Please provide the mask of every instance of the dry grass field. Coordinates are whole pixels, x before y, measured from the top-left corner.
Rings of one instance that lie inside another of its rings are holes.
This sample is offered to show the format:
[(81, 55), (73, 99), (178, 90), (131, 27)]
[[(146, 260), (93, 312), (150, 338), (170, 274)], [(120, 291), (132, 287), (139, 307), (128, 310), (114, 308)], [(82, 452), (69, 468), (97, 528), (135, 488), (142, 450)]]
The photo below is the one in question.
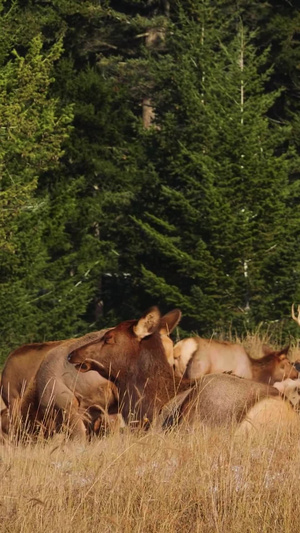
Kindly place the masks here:
[[(69, 441), (61, 434), (47, 441), (40, 440), (17, 444), (13, 442), (0, 445), (0, 475), (2, 491), (0, 502), (0, 532), (15, 533), (187, 533), (298, 533), (300, 529), (300, 434), (282, 434), (279, 428), (271, 435), (256, 432), (253, 437), (237, 438), (234, 434), (235, 427), (209, 429), (202, 426), (188, 430), (180, 428), (167, 433), (153, 429), (146, 433), (132, 433), (126, 428), (115, 434), (93, 439), (85, 444)], [(298, 347), (292, 350), (292, 359), (298, 358)], [(249, 338), (248, 343), (251, 351), (251, 343), (258, 340)]]
[(261, 434), (252, 439), (236, 439), (231, 431), (223, 429), (206, 429), (198, 427), (191, 431), (175, 430), (167, 434), (154, 431), (147, 433), (131, 434), (128, 430), (83, 444), (66, 442), (61, 434), (49, 441), (15, 445), (5, 443), (0, 450), (0, 472), (2, 491), (0, 506), (0, 531), (9, 533), (56, 532), (176, 533), (276, 532), (293, 533), (300, 531), (300, 435), (276, 433), (268, 437)]

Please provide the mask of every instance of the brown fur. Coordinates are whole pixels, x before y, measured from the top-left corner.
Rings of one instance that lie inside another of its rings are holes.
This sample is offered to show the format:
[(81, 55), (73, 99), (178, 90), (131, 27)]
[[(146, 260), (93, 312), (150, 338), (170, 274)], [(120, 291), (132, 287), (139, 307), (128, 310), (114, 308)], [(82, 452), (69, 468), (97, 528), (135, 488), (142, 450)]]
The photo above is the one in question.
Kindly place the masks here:
[(160, 321), (160, 326), (159, 330), (164, 348), (166, 357), (169, 363), (173, 368), (174, 364), (174, 358), (173, 347), (174, 347), (172, 339), (171, 340), (170, 335), (177, 326), (181, 319), (182, 315), (181, 311), (178, 309), (174, 309), (162, 317)]
[(48, 352), (65, 341), (51, 341), (53, 342), (34, 343), (23, 345), (10, 353), (6, 360), (2, 374), (2, 397), (7, 407), (13, 408), (15, 401), (19, 400), (33, 376), (35, 375), (41, 363), (48, 353)]
[(298, 412), (300, 409), (300, 379), (293, 380), (289, 378), (283, 381), (275, 383), (274, 386), (285, 398), (289, 400), (289, 401)]
[[(6, 432), (23, 424), (28, 431), (33, 432), (36, 427), (43, 428), (47, 434), (57, 430), (64, 422), (68, 425), (72, 434), (79, 437), (85, 437), (88, 425), (93, 423), (101, 413), (106, 410), (107, 406), (117, 401), (117, 390), (114, 385), (103, 378), (95, 372), (86, 379), (78, 379), (78, 374), (72, 366), (67, 362), (68, 346), (77, 347), (96, 340), (108, 330), (103, 330), (99, 332), (92, 332), (81, 338), (40, 344), (26, 345), (15, 351), (8, 359), (6, 367), (7, 371), (7, 380), (11, 379), (8, 383), (7, 390), (14, 390), (13, 402), (9, 395), (9, 411), (2, 416), (2, 429)], [(27, 379), (24, 385), (24, 375)], [(16, 372), (17, 379), (13, 380)]]
[(273, 384), (276, 382), (284, 380), (289, 378), (294, 379), (298, 379), (298, 373), (294, 366), (287, 357), (289, 348), (288, 346), (280, 350), (268, 353), (259, 359), (250, 358), (252, 370), (252, 380)]
[[(30, 381), (36, 374), (42, 362), (46, 357), (50, 351), (66, 342), (70, 343), (72, 340), (76, 341), (76, 339), (66, 339), (68, 340), (51, 341), (40, 343), (33, 343), (22, 345), (9, 354), (6, 360), (0, 380), (0, 389), (2, 398), (5, 404), (3, 408), (8, 406), (12, 409), (15, 401), (19, 401), (24, 394)], [(174, 309), (161, 318), (160, 331), (167, 359), (172, 367), (174, 362), (173, 353), (173, 343), (169, 336), (181, 319), (181, 311), (178, 309)], [(94, 333), (89, 333), (85, 338), (87, 342), (93, 339)]]
[[(147, 420), (150, 424), (161, 412), (164, 426), (175, 420), (191, 423), (195, 420), (211, 425), (230, 424), (234, 421), (240, 423), (247, 417), (256, 404), (272, 396), (280, 399), (277, 389), (263, 384), (229, 375), (219, 374), (205, 376), (196, 383), (189, 380), (176, 378), (166, 360), (160, 337), (153, 323), (143, 338), (138, 338), (133, 332), (141, 329), (138, 321), (127, 321), (110, 330), (100, 341), (75, 350), (70, 354), (69, 359), (81, 372), (95, 370), (108, 379), (112, 380), (118, 388), (120, 400), (120, 408), (123, 416), (127, 422), (134, 418), (143, 427)], [(159, 315), (157, 309), (156, 328), (159, 322)], [(146, 313), (140, 320), (145, 321)], [(153, 309), (150, 314), (154, 316)]]
[(264, 356), (259, 359), (251, 358), (247, 353), (242, 345), (209, 339), (205, 339), (198, 337), (194, 337), (180, 340), (174, 347), (174, 358), (177, 375), (184, 375), (190, 379), (197, 379), (206, 374), (215, 373), (231, 372), (235, 375), (257, 381), (263, 383), (273, 384), (289, 377), (293, 379), (297, 379), (297, 372), (293, 365), (287, 358), (288, 347), (275, 351), (265, 345), (263, 346)]
[(272, 433), (276, 439), (276, 436), (282, 431), (290, 433), (292, 431), (298, 435), (299, 435), (300, 423), (299, 416), (287, 401), (283, 401), (279, 398), (271, 397), (267, 397), (254, 404), (252, 408), (250, 409), (235, 433), (235, 435), (243, 439), (243, 443), (248, 436), (258, 436), (260, 439), (266, 433)]
[(2, 398), (2, 374), (0, 374), (0, 413), (6, 406), (6, 405)]
[[(159, 333), (160, 315), (157, 309), (150, 328), (147, 319), (147, 313), (138, 321), (134, 320), (123, 322), (105, 334), (99, 343), (92, 343), (84, 348), (73, 351), (69, 358), (71, 362), (82, 362), (87, 359), (99, 360), (99, 355), (103, 368), (100, 374), (116, 383), (119, 391), (121, 411), (125, 421), (129, 421), (131, 412), (141, 421), (145, 419), (152, 420), (153, 414), (163, 406), (168, 400), (174, 396), (181, 380), (173, 376), (172, 370), (166, 359), (161, 337)], [(148, 329), (144, 330), (144, 335), (141, 339), (134, 334), (134, 328), (139, 325), (140, 320), (147, 324)], [(150, 333), (155, 325), (156, 329)], [(191, 385), (187, 383), (187, 388)]]
[[(93, 342), (99, 342), (104, 333), (110, 330), (103, 330), (99, 332), (94, 332), (78, 339), (73, 339), (48, 343), (26, 345), (14, 351), (8, 358), (5, 369), (6, 397), (10, 407), (9, 414), (5, 412), (2, 425), (5, 432), (9, 431), (9, 427), (18, 426), (20, 421), (27, 421), (26, 427), (31, 432), (36, 425), (45, 427), (49, 434), (51, 425), (56, 431), (63, 422), (63, 415), (69, 417), (69, 425), (73, 425), (72, 435), (83, 437), (87, 426), (94, 428), (99, 426), (110, 427), (109, 417), (102, 413), (108, 406), (116, 402), (118, 395), (115, 385), (95, 372), (79, 375), (73, 366), (68, 363), (67, 358), (69, 351)], [(173, 344), (168, 335), (178, 323), (181, 317), (181, 312), (175, 309), (162, 318), (159, 326), (160, 338), (167, 356), (173, 358)], [(141, 331), (148, 327), (146, 323), (141, 323)], [(53, 425), (50, 419), (54, 417), (57, 423)], [(112, 427), (117, 425), (112, 423)]]

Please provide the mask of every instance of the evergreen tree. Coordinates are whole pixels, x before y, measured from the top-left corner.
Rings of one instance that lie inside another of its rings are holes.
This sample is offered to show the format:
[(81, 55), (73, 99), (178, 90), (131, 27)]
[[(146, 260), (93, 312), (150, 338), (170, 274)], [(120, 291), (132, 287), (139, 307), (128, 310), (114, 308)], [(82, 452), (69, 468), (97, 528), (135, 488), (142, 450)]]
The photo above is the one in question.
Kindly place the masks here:
[[(1, 325), (3, 354), (22, 342), (72, 336), (133, 316), (156, 303), (164, 310), (180, 306), (184, 315), (183, 328), (205, 334), (232, 324), (239, 328), (288, 316), (291, 300), (299, 301), (298, 217), (295, 209), (299, 202), (298, 169), (297, 68), (297, 11), (272, 0), (269, 4), (239, 0), (238, 4), (232, 2), (135, 0), (105, 1), (58, 0), (41, 3), (0, 1), (1, 148), (0, 159), (2, 177), (0, 242), (1, 246)], [(272, 39), (271, 50), (265, 48)]]
[(12, 59), (0, 66), (0, 91), (1, 141), (0, 153), (1, 175), (1, 193), (0, 198), (1, 226), (0, 241), (1, 269), (0, 304), (2, 320), (1, 346), (10, 341), (19, 345), (25, 335), (34, 335), (36, 326), (34, 316), (40, 313), (39, 309), (32, 306), (32, 302), (41, 290), (45, 290), (43, 273), (47, 268), (47, 251), (43, 244), (43, 235), (47, 213), (47, 198), (36, 196), (39, 176), (47, 170), (55, 169), (62, 154), (62, 144), (66, 138), (72, 115), (71, 107), (60, 108), (56, 100), (48, 97), (49, 87), (52, 80), (51, 71), (61, 52), (61, 42), (57, 43), (46, 55), (42, 54), (42, 38), (38, 36), (32, 40), (26, 57), (21, 56), (16, 52), (12, 52)]
[[(108, 2), (93, 20), (93, 38), (88, 34), (85, 49), (88, 53), (88, 60), (85, 67), (78, 68), (78, 63), (72, 63), (67, 58), (62, 61), (56, 71), (56, 90), (60, 97), (74, 99), (74, 129), (66, 150), (73, 163), (70, 173), (83, 176), (78, 212), (85, 215), (81, 216), (82, 234), (88, 233), (90, 245), (87, 255), (93, 257), (93, 251), (101, 255), (101, 248), (108, 259), (105, 266), (101, 262), (101, 268), (94, 269), (92, 274), (95, 291), (86, 316), (90, 323), (96, 320), (99, 327), (133, 315), (145, 307), (139, 294), (132, 294), (132, 283), (136, 286), (135, 271), (131, 264), (135, 253), (143, 247), (143, 242), (136, 238), (135, 228), (130, 216), (143, 207), (135, 202), (149, 179), (149, 169), (145, 160), (145, 151), (140, 139), (143, 129), (143, 104), (153, 85), (152, 75), (148, 71), (149, 46), (145, 42), (153, 27), (163, 27), (163, 16), (153, 3), (137, 2), (133, 3), (124, 1), (115, 6)], [(161, 42), (158, 38), (159, 44), (156, 50), (161, 51)], [(81, 226), (78, 218), (77, 230)], [(98, 241), (95, 248), (92, 243)], [(130, 242), (129, 247), (123, 245)]]
[(169, 55), (156, 66), (160, 83), (156, 88), (156, 111), (158, 128), (148, 140), (149, 148), (155, 155), (153, 161), (162, 185), (157, 192), (158, 212), (154, 221), (150, 208), (138, 223), (151, 246), (139, 259), (144, 265), (142, 282), (147, 292), (161, 301), (175, 304), (181, 298), (183, 314), (190, 318), (185, 323), (189, 329), (193, 328), (203, 333), (230, 323), (240, 328), (246, 323), (247, 327), (265, 319), (277, 319), (288, 311), (298, 280), (293, 268), (288, 262), (295, 244), (294, 224), (291, 220), (289, 175), (297, 162), (290, 143), (291, 129), (288, 124), (274, 122), (267, 116), (281, 92), (266, 90), (271, 72), (266, 67), (268, 50), (261, 52), (253, 46), (253, 37), (241, 24), (236, 15), (235, 34), (232, 34), (233, 18), (222, 19), (220, 6), (214, 7), (208, 2), (194, 2), (192, 10), (181, 7), (168, 44)]
[[(35, 2), (14, 3), (12, 21), (14, 47), (25, 55), (30, 39), (42, 31), (44, 49), (49, 50), (60, 36), (66, 48), (53, 66), (53, 82), (47, 98), (53, 98), (62, 107), (72, 104), (74, 119), (70, 139), (64, 139), (64, 155), (56, 165), (46, 163), (37, 175), (29, 195), (24, 201), (31, 200), (42, 208), (42, 221), (34, 225), (35, 238), (33, 243), (30, 221), (19, 236), (25, 251), (31, 248), (23, 267), (21, 284), (27, 283), (17, 305), (14, 304), (14, 323), (6, 326), (3, 344), (16, 345), (21, 342), (73, 336), (90, 328), (100, 324), (103, 313), (102, 293), (111, 289), (102, 281), (114, 279), (122, 281), (125, 277), (118, 267), (118, 254), (114, 240), (120, 225), (126, 224), (128, 209), (139, 177), (135, 165), (136, 145), (131, 142), (136, 135), (136, 122), (141, 119), (141, 104), (144, 93), (130, 87), (133, 77), (137, 79), (132, 51), (144, 38), (135, 36), (141, 30), (140, 23), (124, 12), (119, 25), (124, 31), (124, 38), (131, 36), (122, 56), (130, 58), (128, 68), (123, 69), (118, 42), (112, 42), (119, 32), (111, 32), (120, 12), (115, 13), (109, 6), (96, 6), (94, 2), (57, 2), (37, 6)], [(117, 319), (121, 316), (113, 312), (114, 295), (110, 291), (109, 302), (106, 312), (106, 321)], [(12, 13), (9, 2), (5, 2), (6, 10), (1, 23), (6, 24), (8, 14)], [(6, 284), (9, 291), (18, 277), (15, 271)], [(7, 307), (2, 321), (6, 323)], [(11, 267), (11, 256), (7, 262)], [(26, 306), (22, 305), (24, 295)]]

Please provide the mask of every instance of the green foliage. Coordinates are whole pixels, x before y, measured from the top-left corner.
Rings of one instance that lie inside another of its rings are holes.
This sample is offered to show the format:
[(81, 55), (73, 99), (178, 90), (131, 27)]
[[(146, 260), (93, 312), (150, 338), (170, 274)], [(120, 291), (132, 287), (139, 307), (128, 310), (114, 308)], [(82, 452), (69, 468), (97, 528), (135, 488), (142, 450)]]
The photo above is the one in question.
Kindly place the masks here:
[(1, 134), (0, 157), (1, 187), (0, 205), (1, 209), (1, 232), (0, 249), (14, 249), (14, 224), (21, 211), (31, 210), (39, 207), (31, 204), (31, 198), (37, 186), (37, 178), (43, 171), (55, 168), (59, 159), (63, 153), (61, 146), (68, 133), (67, 127), (72, 117), (71, 106), (61, 111), (55, 99), (50, 100), (47, 96), (51, 79), (51, 69), (61, 53), (61, 43), (56, 44), (48, 55), (43, 57), (41, 36), (37, 36), (32, 42), (26, 57), (22, 57), (13, 51), (14, 58), (0, 68), (0, 100)]
[(30, 42), (27, 54), (23, 57), (14, 50), (10, 60), (0, 66), (0, 106), (1, 128), (0, 163), (1, 182), (0, 205), (0, 253), (1, 267), (0, 304), (2, 316), (5, 321), (2, 326), (2, 346), (14, 336), (14, 342), (20, 342), (24, 334), (30, 338), (36, 328), (32, 317), (41, 311), (32, 308), (31, 301), (41, 288), (44, 269), (47, 269), (48, 251), (43, 242), (48, 206), (47, 196), (39, 197), (37, 193), (39, 177), (46, 171), (57, 169), (59, 160), (63, 154), (62, 146), (69, 133), (69, 125), (72, 119), (72, 106), (62, 107), (56, 99), (49, 97), (49, 87), (52, 81), (52, 70), (62, 51), (62, 43), (58, 42), (46, 55), (42, 50), (42, 39), (39, 34)]
[[(0, 308), (1, 354), (24, 342), (70, 337), (138, 314), (150, 305), (158, 304), (164, 312), (175, 306), (183, 309), (183, 330), (209, 334), (233, 326), (240, 333), (259, 324), (278, 324), (289, 315), (291, 301), (300, 301), (299, 266), (299, 155), (298, 40), (299, 13), (296, 5), (273, 1), (268, 3), (224, 0), (216, 3), (205, 0), (167, 2), (135, 0), (109, 1), (56, 0), (51, 2), (0, 1)], [(149, 129), (143, 127), (142, 112), (145, 98), (156, 114)]]
[[(199, 2), (191, 15), (181, 7), (178, 14), (177, 26), (172, 27), (171, 36), (168, 42), (169, 55), (164, 58), (163, 66), (157, 65), (156, 109), (158, 132), (144, 141), (156, 143), (155, 163), (161, 185), (158, 204), (161, 230), (153, 230), (146, 221), (137, 223), (147, 237), (147, 244), (151, 253), (145, 253), (141, 259), (147, 270), (143, 270), (143, 284), (149, 294), (153, 294), (153, 284), (162, 302), (167, 302), (170, 293), (166, 283), (166, 293), (164, 298), (162, 280), (172, 278), (172, 288), (177, 287), (183, 299), (188, 299), (190, 306), (185, 306), (188, 328), (207, 333), (214, 327), (250, 327), (263, 320), (274, 319), (287, 311), (295, 290), (290, 281), (292, 268), (288, 268), (288, 259), (293, 252), (292, 237), (288, 243), (285, 235), (294, 233), (289, 204), (289, 176), (297, 159), (291, 144), (291, 125), (270, 120), (268, 113), (280, 95), (280, 91), (265, 91), (272, 72), (267, 67), (268, 49), (259, 54), (253, 43), (253, 37), (239, 22), (229, 36), (228, 29), (233, 23), (229, 20), (223, 22), (219, 11)], [(169, 223), (174, 227), (172, 238), (165, 230)], [(281, 268), (282, 260), (287, 268), (285, 277)], [(298, 283), (297, 276), (293, 275), (294, 282)], [(154, 274), (159, 282), (154, 284)], [(152, 259), (154, 248), (156, 258)]]

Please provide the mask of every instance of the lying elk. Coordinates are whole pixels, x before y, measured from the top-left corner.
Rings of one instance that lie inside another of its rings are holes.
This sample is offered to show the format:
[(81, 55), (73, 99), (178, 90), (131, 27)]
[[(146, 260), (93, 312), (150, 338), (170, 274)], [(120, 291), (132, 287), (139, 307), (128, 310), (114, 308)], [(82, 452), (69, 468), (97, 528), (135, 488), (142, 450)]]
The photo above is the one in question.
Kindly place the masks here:
[(255, 428), (279, 423), (279, 418), (286, 427), (291, 423), (299, 428), (299, 420), (289, 403), (282, 399), (277, 389), (264, 384), (226, 374), (214, 374), (206, 375), (196, 382), (175, 376), (166, 359), (159, 330), (160, 316), (159, 310), (155, 307), (144, 313), (140, 319), (123, 322), (109, 331), (97, 342), (92, 342), (84, 347), (73, 350), (67, 359), (81, 372), (87, 373), (93, 369), (106, 379), (110, 380), (117, 386), (121, 413), (126, 422), (133, 420), (143, 426), (151, 424), (155, 418), (163, 416), (162, 425), (169, 425), (175, 417), (179, 423), (185, 421), (189, 424), (195, 421), (210, 425), (232, 424), (234, 420), (242, 427)]
[[(13, 352), (8, 356), (3, 373), (3, 397), (9, 409), (4, 410), (1, 415), (3, 432), (8, 434), (13, 426), (27, 420), (26, 428), (31, 432), (36, 426), (43, 426), (49, 434), (49, 426), (55, 430), (61, 426), (67, 412), (67, 423), (73, 436), (84, 437), (89, 428), (101, 428), (102, 418), (106, 426), (112, 419), (114, 423), (118, 393), (115, 385), (95, 372), (80, 375), (67, 359), (68, 354), (75, 349), (79, 349), (87, 344), (100, 342), (104, 334), (111, 330), (106, 329), (98, 332), (93, 332), (79, 338), (45, 343), (24, 345)], [(169, 335), (181, 319), (181, 310), (175, 309), (160, 318), (158, 332), (163, 348), (165, 360), (172, 364), (173, 356), (173, 343)], [(106, 413), (108, 406), (112, 416), (107, 418)], [(52, 423), (53, 417), (56, 422)]]
[(250, 357), (242, 345), (231, 343), (230, 342), (207, 339), (195, 336), (181, 340), (174, 347), (174, 352), (175, 370), (179, 376), (184, 376), (190, 379), (197, 379), (205, 374), (230, 372), (237, 376), (272, 385), (277, 382), (287, 378), (295, 379), (298, 377), (298, 373), (287, 357), (289, 346), (278, 351), (273, 351), (267, 346), (263, 347), (265, 354), (261, 359), (255, 359)]

